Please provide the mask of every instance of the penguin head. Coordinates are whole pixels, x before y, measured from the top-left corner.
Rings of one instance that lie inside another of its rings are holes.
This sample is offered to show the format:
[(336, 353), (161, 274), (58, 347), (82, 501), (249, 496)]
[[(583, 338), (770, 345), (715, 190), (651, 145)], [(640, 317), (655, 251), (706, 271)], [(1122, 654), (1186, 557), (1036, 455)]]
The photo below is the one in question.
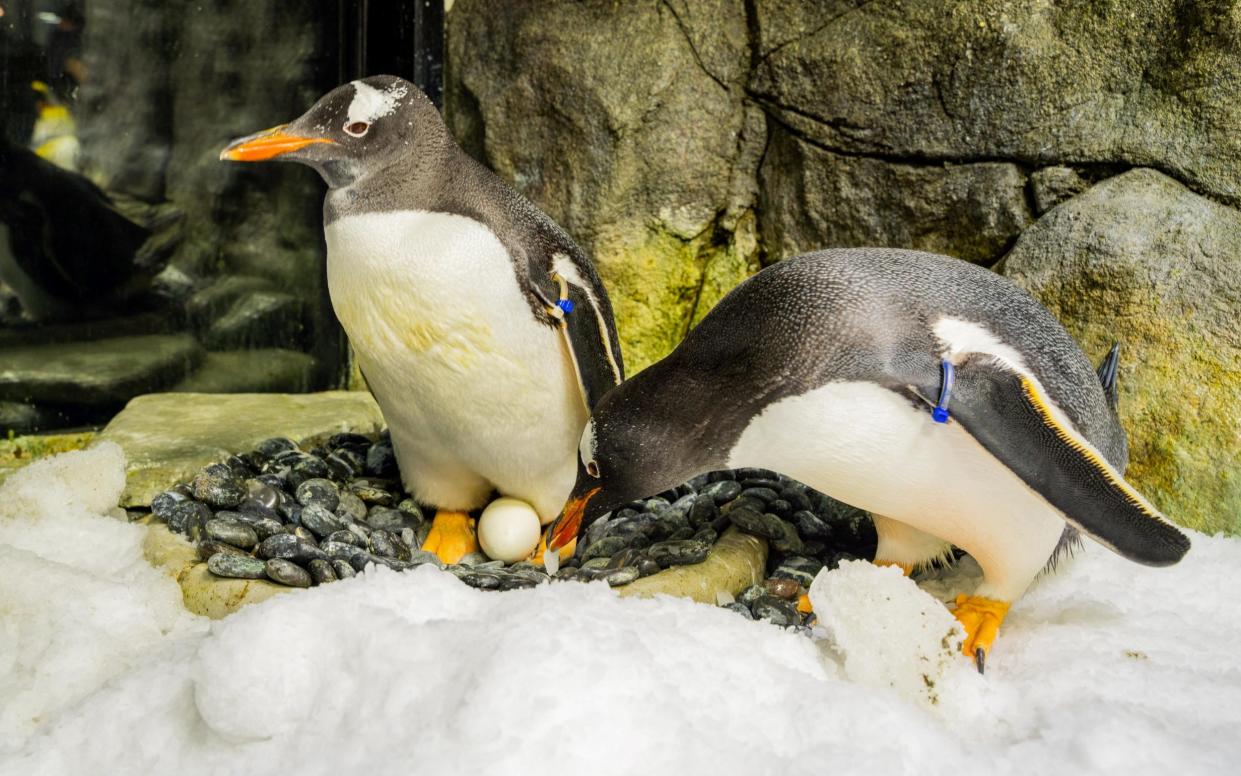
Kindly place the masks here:
[(668, 399), (678, 394), (673, 382), (666, 382), (653, 373), (660, 371), (658, 363), (607, 393), (596, 407), (583, 432), (579, 447), (576, 483), (564, 508), (551, 527), (548, 546), (555, 550), (570, 543), (582, 529), (600, 516), (625, 504), (672, 488), (700, 473), (724, 467), (723, 457), (717, 454), (708, 439), (706, 419), (686, 418), (678, 408), (679, 402)]
[(219, 154), (222, 160), (250, 162), (271, 160), (300, 162), (317, 170), (331, 188), (343, 188), (419, 153), (440, 146), (448, 136), (442, 119), (432, 103), (415, 85), (399, 77), (382, 75), (349, 82), (321, 97), (306, 113), (290, 122), (233, 141)]

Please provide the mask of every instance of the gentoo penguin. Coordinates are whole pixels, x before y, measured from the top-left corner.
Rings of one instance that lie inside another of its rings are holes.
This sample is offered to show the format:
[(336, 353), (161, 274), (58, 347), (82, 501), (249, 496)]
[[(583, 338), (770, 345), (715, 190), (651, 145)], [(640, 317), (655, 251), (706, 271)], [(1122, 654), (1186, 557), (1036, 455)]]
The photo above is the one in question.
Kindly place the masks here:
[(959, 260), (916, 251), (873, 249), (823, 250), (776, 263), (741, 284), (723, 299), (670, 355), (609, 393), (594, 411), (580, 439), (578, 481), (548, 543), (558, 548), (596, 515), (709, 470), (744, 467), (772, 468), (873, 515), (878, 535), (877, 560), (909, 569), (939, 557), (954, 543), (975, 557), (985, 577), (973, 595), (958, 597), (956, 614), (968, 633), (965, 649), (981, 666), (1009, 606), (1079, 530), (1131, 560), (1150, 565), (1175, 564), (1189, 548), (1189, 541), (1122, 477), (1127, 461), (1127, 440), (1099, 379), (1114, 381), (1114, 353), (1097, 373), (1064, 328), (1035, 300), (1002, 276)]
[(608, 295), (586, 255), (549, 217), (458, 147), (431, 101), (411, 83), (394, 76), (376, 76), (339, 86), (293, 122), (232, 142), (220, 158), (235, 161), (292, 160), (317, 169), (329, 187), (324, 206), (328, 285), (333, 307), (353, 346), (360, 368), (388, 423), (404, 485), (416, 499), (439, 508), (424, 547), (450, 563), (479, 548), (468, 511), (484, 506), (493, 490), (531, 503), (544, 525), (554, 519), (574, 481), (577, 443), (591, 407), (623, 378), (623, 366)]

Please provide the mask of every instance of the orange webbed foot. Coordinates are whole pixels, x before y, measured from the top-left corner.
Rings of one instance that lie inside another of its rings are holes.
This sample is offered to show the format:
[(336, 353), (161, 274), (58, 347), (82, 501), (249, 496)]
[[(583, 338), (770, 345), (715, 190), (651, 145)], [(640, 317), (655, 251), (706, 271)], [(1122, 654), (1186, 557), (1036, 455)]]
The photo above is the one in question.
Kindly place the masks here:
[(476, 521), (464, 512), (438, 510), (435, 515), (431, 529), (421, 549), (432, 552), (446, 564), (455, 564), (468, 554), (481, 550), (477, 537)]
[(980, 597), (961, 594), (957, 596), (953, 614), (966, 630), (966, 639), (963, 645), (963, 653), (973, 657), (980, 673), (984, 671), (986, 656), (990, 651), (1000, 626), (1008, 611), (1011, 603)]

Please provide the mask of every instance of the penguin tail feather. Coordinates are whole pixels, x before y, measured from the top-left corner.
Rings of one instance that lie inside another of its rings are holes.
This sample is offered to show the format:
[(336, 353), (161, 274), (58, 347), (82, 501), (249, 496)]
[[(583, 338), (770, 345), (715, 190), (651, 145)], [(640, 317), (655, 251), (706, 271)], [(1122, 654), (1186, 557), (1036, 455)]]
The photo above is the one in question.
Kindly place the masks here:
[(1118, 398), (1117, 386), (1119, 351), (1119, 342), (1114, 342), (1109, 351), (1097, 368), (1097, 374), (1104, 393), (1109, 405), (1114, 412), (1117, 408)]
[(1191, 547), (1188, 537), (1171, 523), (1129, 483), (1073, 425), (1031, 376), (1013, 371), (987, 358), (972, 358), (957, 367), (952, 399), (951, 415), (987, 450), (1062, 514), (1066, 522), (1123, 556), (1144, 565), (1163, 566), (1177, 563)]

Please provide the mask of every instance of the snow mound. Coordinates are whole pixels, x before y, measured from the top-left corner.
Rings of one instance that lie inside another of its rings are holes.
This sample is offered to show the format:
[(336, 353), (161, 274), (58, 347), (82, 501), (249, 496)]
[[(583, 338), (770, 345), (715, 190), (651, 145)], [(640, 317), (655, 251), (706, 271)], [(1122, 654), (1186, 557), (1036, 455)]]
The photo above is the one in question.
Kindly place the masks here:
[[(1040, 773), (1227, 773), (1241, 758), (1241, 678), (1235, 653), (1241, 638), (1241, 540), (1199, 536), (1185, 562), (1168, 569), (1143, 569), (1097, 547), (1039, 583), (1012, 609), (981, 677), (965, 658), (938, 651), (951, 617), (934, 603), (974, 584), (978, 568), (969, 561), (918, 586), (894, 573), (855, 562), (816, 580), (814, 597), (839, 660), (802, 635), (686, 600), (622, 600), (603, 584), (554, 584), (503, 594), (477, 591), (430, 567), (401, 574), (381, 569), (321, 588), (286, 593), (214, 623), (184, 613), (176, 585), (141, 561), (142, 528), (109, 518), (124, 473), (118, 450), (102, 447), (32, 466), (0, 490), (0, 774), (312, 774), (369, 773), (621, 774)], [(938, 699), (932, 704), (920, 672), (928, 665)]]
[(194, 631), (196, 618), (184, 611), (178, 585), (149, 566), (141, 554), (145, 529), (112, 518), (125, 480), (123, 455), (118, 445), (107, 443), (85, 451), (71, 452), (34, 463), (13, 474), (0, 488), (0, 754), (17, 746), (43, 722), (90, 696), (108, 681), (140, 664), (150, 649), (172, 635)]
[(844, 673), (850, 680), (873, 687), (891, 687), (903, 696), (928, 705), (938, 703), (938, 689), (950, 673), (968, 668), (960, 656), (965, 631), (942, 603), (921, 589), (894, 566), (876, 566), (864, 560), (843, 563), (834, 571), (822, 570), (811, 586), (809, 596), (819, 622), (826, 632), (830, 646), (842, 657)]

